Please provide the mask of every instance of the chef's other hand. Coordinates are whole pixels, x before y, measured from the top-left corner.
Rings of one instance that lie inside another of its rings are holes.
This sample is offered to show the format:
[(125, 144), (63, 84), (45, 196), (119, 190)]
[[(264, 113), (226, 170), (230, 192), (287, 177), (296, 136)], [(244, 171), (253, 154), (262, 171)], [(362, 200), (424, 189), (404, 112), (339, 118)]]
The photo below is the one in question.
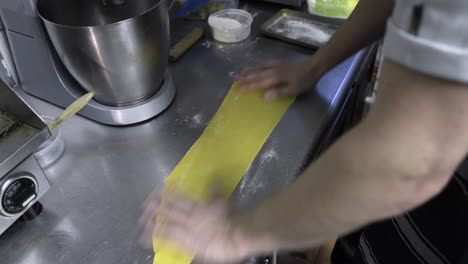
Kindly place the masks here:
[[(202, 263), (230, 263), (243, 260), (249, 255), (249, 250), (243, 234), (237, 230), (232, 223), (233, 207), (230, 203), (225, 201), (221, 198), (215, 198), (203, 203), (195, 203), (190, 200), (178, 195), (172, 193), (164, 192), (164, 206), (160, 206), (161, 195), (155, 195), (153, 201), (148, 203), (140, 220), (140, 224), (144, 226), (144, 231), (141, 239), (146, 242), (150, 246), (153, 235), (159, 239), (175, 243), (184, 249), (194, 254), (196, 260)], [(155, 228), (155, 217), (160, 217), (164, 219), (164, 223), (160, 224)]]
[(265, 93), (265, 100), (273, 100), (279, 97), (286, 96), (294, 96), (303, 93), (314, 86), (320, 79), (323, 74), (323, 72), (310, 61), (310, 60), (292, 64), (287, 64), (276, 61), (269, 62), (252, 69), (247, 69), (242, 73), (235, 77), (235, 79), (238, 83), (238, 90), (245, 91), (260, 89), (268, 89)]
[(161, 200), (162, 192), (161, 190), (156, 190), (148, 197), (143, 206), (143, 212), (140, 217), (138, 221), (143, 230), (140, 236), (140, 243), (147, 249), (152, 249), (153, 243), (153, 238), (154, 230), (156, 226), (156, 217)]

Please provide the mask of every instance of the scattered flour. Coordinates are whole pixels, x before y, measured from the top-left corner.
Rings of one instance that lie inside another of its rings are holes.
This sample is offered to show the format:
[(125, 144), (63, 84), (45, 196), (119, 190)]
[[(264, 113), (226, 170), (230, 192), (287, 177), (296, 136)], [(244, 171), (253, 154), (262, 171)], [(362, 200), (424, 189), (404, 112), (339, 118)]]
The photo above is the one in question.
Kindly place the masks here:
[(190, 117), (191, 116), (184, 116), (181, 120), (182, 122), (192, 128), (198, 128), (203, 125), (203, 117), (200, 113), (195, 115)]
[(278, 155), (274, 148), (273, 148), (268, 151), (262, 154), (261, 158), (261, 162), (262, 166), (265, 162), (267, 162), (278, 159)]
[(254, 176), (254, 178), (248, 179), (243, 179), (240, 183), (238, 187), (240, 193), (239, 200), (240, 202), (244, 202), (247, 198), (251, 198), (253, 196), (259, 191), (264, 191), (265, 187), (262, 181), (258, 179), (257, 180), (258, 176)]
[(203, 116), (200, 114), (196, 114), (196, 115), (192, 117), (192, 122), (194, 126), (199, 127), (202, 123)]
[(250, 14), (253, 16), (251, 17), (255, 18), (260, 15), (260, 12), (255, 12)]
[(213, 44), (213, 42), (209, 40), (207, 40), (203, 42), (202, 45), (202, 46), (206, 48), (210, 48)]
[(266, 182), (267, 178), (265, 178), (265, 170), (269, 163), (275, 160), (279, 160), (279, 155), (276, 149), (276, 142), (272, 142), (272, 147), (264, 151), (259, 158), (259, 162), (258, 167), (255, 167), (256, 170), (255, 173), (248, 178), (244, 178), (239, 185), (240, 197), (239, 195), (240, 202), (242, 202), (249, 198), (249, 199), (253, 197), (257, 192), (264, 192), (267, 184)]
[(187, 126), (191, 128), (199, 128), (205, 125), (205, 121), (206, 121), (202, 111), (198, 113), (192, 113), (195, 112), (193, 108), (191, 112), (190, 110), (190, 114), (187, 114), (187, 110), (185, 110), (182, 108), (177, 108), (176, 111), (179, 115), (179, 117), (174, 119), (175, 123), (177, 123), (180, 125)]
[(304, 42), (309, 44), (313, 44), (317, 43), (324, 44), (328, 42), (335, 30), (327, 25), (307, 20), (296, 18), (284, 17), (279, 20), (269, 28), (272, 32), (280, 35), (287, 38), (295, 40)]

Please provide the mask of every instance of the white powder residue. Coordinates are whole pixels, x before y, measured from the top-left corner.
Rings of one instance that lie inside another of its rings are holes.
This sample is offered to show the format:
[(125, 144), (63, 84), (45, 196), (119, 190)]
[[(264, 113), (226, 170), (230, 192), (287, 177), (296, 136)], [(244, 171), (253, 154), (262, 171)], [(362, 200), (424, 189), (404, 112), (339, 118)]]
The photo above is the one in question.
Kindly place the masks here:
[(287, 17), (283, 17), (270, 27), (271, 31), (284, 37), (295, 40), (304, 42), (308, 44), (313, 44), (317, 42), (321, 44), (327, 43), (335, 30), (327, 25), (307, 20), (296, 18)]
[(262, 166), (265, 162), (267, 162), (278, 159), (278, 155), (276, 151), (273, 148), (262, 154), (261, 158), (261, 162)]
[(203, 42), (202, 45), (202, 46), (206, 48), (210, 48), (213, 44), (213, 42), (209, 40), (207, 40)]
[(247, 183), (247, 181), (242, 181), (240, 186), (238, 187), (239, 189), (240, 194), (239, 201), (242, 202), (246, 200), (247, 198), (251, 198), (253, 196), (259, 191), (264, 191), (265, 188), (264, 185), (259, 182), (251, 183), (252, 182)]
[(210, 21), (216, 27), (224, 31), (236, 29), (240, 29), (242, 26), (242, 24), (238, 21), (234, 19), (223, 17), (212, 17)]
[(179, 107), (179, 108), (176, 109), (176, 113), (180, 116), (176, 118), (175, 117), (174, 122), (180, 125), (187, 126), (191, 128), (199, 128), (206, 125), (205, 122), (206, 122), (205, 118), (203, 114), (203, 111), (196, 113), (196, 109), (192, 109), (191, 111)]
[(260, 15), (260, 12), (255, 12), (250, 14), (253, 16), (251, 17), (255, 18)]
[(196, 115), (192, 117), (192, 123), (195, 127), (199, 127), (202, 123), (202, 118), (203, 118), (201, 114), (196, 114)]
[(239, 193), (239, 202), (242, 202), (241, 203), (254, 196), (260, 191), (260, 192), (264, 191), (265, 187), (265, 182), (263, 181), (264, 177), (263, 179), (261, 172), (260, 174), (250, 175), (247, 172), (248, 178), (243, 178), (239, 184), (237, 188)]
[(187, 125), (191, 128), (198, 128), (202, 126), (203, 124), (203, 115), (199, 113), (193, 116), (183, 116), (180, 120), (183, 124)]

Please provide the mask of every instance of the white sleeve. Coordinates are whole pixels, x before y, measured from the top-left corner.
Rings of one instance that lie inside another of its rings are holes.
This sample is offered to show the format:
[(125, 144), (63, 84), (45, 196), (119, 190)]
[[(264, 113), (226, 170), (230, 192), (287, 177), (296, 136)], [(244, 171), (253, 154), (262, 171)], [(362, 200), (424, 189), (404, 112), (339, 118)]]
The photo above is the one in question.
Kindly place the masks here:
[(468, 0), (396, 0), (394, 12), (388, 23), (384, 46), (384, 57), (419, 72), (449, 80), (468, 83)]

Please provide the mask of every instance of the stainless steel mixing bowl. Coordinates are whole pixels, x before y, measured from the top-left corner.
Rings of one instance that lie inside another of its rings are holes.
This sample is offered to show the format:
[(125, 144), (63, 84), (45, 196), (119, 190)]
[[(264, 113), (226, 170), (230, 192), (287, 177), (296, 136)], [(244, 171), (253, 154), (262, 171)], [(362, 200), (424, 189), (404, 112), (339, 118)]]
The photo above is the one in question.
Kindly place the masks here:
[(44, 23), (51, 41), (66, 68), (85, 90), (95, 92), (95, 99), (103, 104), (114, 106), (124, 106), (138, 103), (152, 96), (160, 89), (168, 61), (170, 40), (169, 21), (166, 0), (129, 0), (125, 1), (97, 0), (37, 0), (37, 11)]

